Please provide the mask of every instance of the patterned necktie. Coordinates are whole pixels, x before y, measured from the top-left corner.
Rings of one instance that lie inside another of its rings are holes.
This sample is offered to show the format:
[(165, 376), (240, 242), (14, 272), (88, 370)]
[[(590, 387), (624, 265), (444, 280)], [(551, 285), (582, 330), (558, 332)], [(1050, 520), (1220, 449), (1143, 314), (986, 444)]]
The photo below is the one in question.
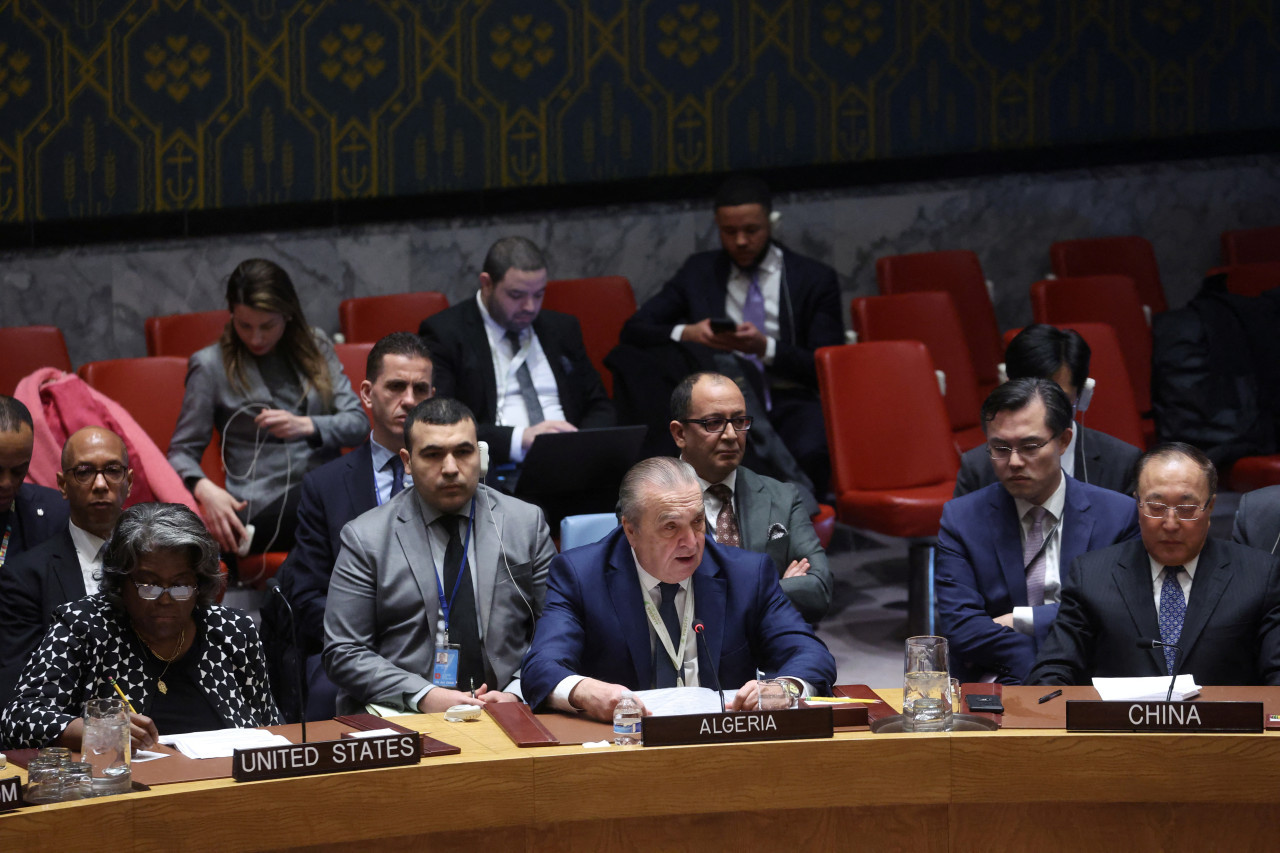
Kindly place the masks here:
[(462, 583), (458, 584), (458, 577), (462, 570), (464, 555), (464, 546), (458, 530), (462, 519), (455, 515), (443, 515), (437, 521), (448, 536), (443, 565), (444, 589), (446, 597), (453, 596), (450, 602), (448, 633), (450, 643), (459, 644), (458, 690), (476, 689), (485, 683), (485, 670), (479, 633), (474, 590), (470, 577), (464, 577)]
[[(659, 583), (662, 598), (658, 610), (660, 616), (669, 636), (673, 648), (680, 652), (676, 645), (680, 639), (680, 626), (675, 604), (675, 597), (680, 588), (678, 583)], [(677, 686), (677, 672), (662, 642), (655, 634), (654, 655), (655, 686), (659, 688)]]
[(1029, 510), (1026, 517), (1030, 518), (1032, 523), (1025, 542), (1023, 558), (1026, 571), (1026, 579), (1027, 599), (1030, 606), (1044, 605), (1044, 589), (1047, 557), (1045, 545), (1044, 522), (1047, 512), (1042, 506), (1035, 506)]
[(718, 544), (741, 548), (741, 542), (739, 528), (733, 508), (733, 494), (729, 487), (723, 484), (718, 484), (708, 488), (707, 492), (721, 502), (721, 507), (716, 521), (715, 538)]
[[(766, 316), (764, 300), (762, 290), (759, 285), (759, 267), (751, 271), (747, 294), (743, 308), (743, 320), (754, 325), (761, 334), (766, 334)], [(761, 357), (753, 355), (745, 356), (764, 377), (764, 365)], [(771, 397), (767, 380), (763, 384), (765, 408), (771, 411)]]
[[(545, 419), (540, 403), (537, 392), (531, 377), (531, 373), (526, 359), (517, 370), (516, 375), (518, 386), (528, 414), (529, 425), (533, 426), (542, 423)], [(520, 333), (514, 330), (508, 330), (504, 336), (511, 346), (513, 359), (519, 352), (521, 347), (520, 338)]]
[(388, 461), (386, 466), (391, 472), (392, 479), (390, 491), (390, 497), (393, 497), (403, 490), (404, 486), (404, 475), (405, 471), (403, 461), (399, 454), (395, 453)]
[[(1180, 572), (1184, 570), (1182, 566), (1165, 566), (1165, 576), (1161, 589), (1159, 612), (1159, 623), (1161, 639), (1164, 643), (1176, 645), (1179, 641), (1186, 610), (1186, 601), (1183, 590), (1178, 578)], [(1178, 650), (1167, 647), (1163, 649), (1169, 674), (1174, 675)]]

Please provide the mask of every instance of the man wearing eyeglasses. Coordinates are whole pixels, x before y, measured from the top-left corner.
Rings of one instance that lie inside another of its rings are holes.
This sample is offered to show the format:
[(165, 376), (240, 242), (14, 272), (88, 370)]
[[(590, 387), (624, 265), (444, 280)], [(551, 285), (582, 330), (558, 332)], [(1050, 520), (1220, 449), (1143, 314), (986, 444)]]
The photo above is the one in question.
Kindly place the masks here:
[(719, 543), (767, 554), (777, 568), (784, 593), (809, 624), (817, 624), (830, 606), (832, 582), (827, 560), (796, 486), (756, 473), (741, 465), (753, 419), (746, 414), (745, 396), (730, 377), (708, 371), (686, 377), (675, 389), (671, 398), (671, 434), (681, 452), (681, 459), (693, 468), (702, 488), (707, 532)]
[(1146, 452), (1138, 463), (1138, 497), (1142, 541), (1121, 544), (1078, 558), (1064, 586), (1059, 615), (1030, 676), (1030, 683), (1068, 685), (1089, 683), (1093, 677), (1169, 676), (1185, 672), (1202, 685), (1280, 685), (1280, 560), (1267, 552), (1208, 537), (1217, 484), (1216, 468), (1204, 453), (1191, 445), (1169, 442)]
[(984, 402), (981, 414), (991, 463), (999, 482), (949, 501), (944, 508), (938, 542), (936, 578), (939, 631), (949, 638), (953, 675), (964, 681), (1025, 682), (1037, 653), (1058, 613), (1064, 571), (1079, 555), (1139, 536), (1133, 498), (1079, 481), (1063, 473), (1060, 456), (1070, 447), (1072, 407), (1064, 391), (1052, 380), (1023, 378), (998, 386)]
[(0, 567), (0, 707), (8, 703), (16, 680), (27, 659), (50, 627), (54, 607), (97, 591), (102, 568), (102, 549), (122, 511), (134, 478), (124, 441), (110, 429), (89, 426), (71, 435), (64, 444), (57, 484), (69, 506), (70, 520), (66, 528), (58, 535)]

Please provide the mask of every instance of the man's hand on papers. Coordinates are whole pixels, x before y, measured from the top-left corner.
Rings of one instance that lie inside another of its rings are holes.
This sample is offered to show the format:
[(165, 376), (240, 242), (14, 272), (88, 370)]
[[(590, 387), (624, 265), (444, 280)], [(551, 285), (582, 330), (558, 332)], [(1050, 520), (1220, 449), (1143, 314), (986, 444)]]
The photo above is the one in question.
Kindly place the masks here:
[[(585, 677), (575, 685), (569, 696), (570, 703), (593, 719), (603, 722), (612, 722), (615, 706), (622, 696), (623, 691), (627, 689), (621, 685), (609, 683)], [(646, 716), (650, 714), (638, 697), (635, 698)]]

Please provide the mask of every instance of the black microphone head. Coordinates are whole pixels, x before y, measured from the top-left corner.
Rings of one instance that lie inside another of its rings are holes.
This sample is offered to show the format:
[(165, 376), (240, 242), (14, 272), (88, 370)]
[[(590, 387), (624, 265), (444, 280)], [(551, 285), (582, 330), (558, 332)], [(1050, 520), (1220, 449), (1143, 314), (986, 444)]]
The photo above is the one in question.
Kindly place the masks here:
[(1156, 648), (1156, 641), (1149, 638), (1139, 638), (1135, 641), (1138, 648), (1147, 649)]
[(280, 587), (280, 581), (274, 576), (267, 579), (265, 583), (266, 586), (269, 591), (277, 593), (283, 596), (284, 595), (283, 591)]

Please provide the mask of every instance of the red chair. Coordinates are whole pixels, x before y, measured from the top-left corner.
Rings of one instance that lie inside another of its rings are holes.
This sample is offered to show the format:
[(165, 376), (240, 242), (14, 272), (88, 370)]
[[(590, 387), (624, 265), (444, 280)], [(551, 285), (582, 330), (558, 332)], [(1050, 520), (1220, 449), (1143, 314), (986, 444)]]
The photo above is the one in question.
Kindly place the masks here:
[(1151, 245), (1146, 239), (1138, 236), (1119, 236), (1055, 242), (1049, 249), (1054, 274), (1060, 278), (1094, 276), (1127, 276), (1135, 282), (1141, 304), (1148, 306), (1152, 313), (1159, 313), (1168, 309), (1155, 255)]
[[(1139, 448), (1145, 447), (1147, 440), (1134, 398), (1132, 386), (1114, 329), (1110, 325), (1095, 323), (1076, 323), (1061, 327), (1074, 330), (1084, 338), (1091, 351), (1089, 375), (1097, 383), (1087, 412), (1077, 412), (1077, 420), (1090, 428), (1127, 442)], [(1012, 329), (1005, 333), (1006, 346), (1022, 329)]]
[(182, 406), (188, 362), (187, 358), (159, 356), (88, 362), (80, 367), (78, 374), (87, 384), (123, 406), (162, 451), (167, 452)]
[(218, 340), (230, 319), (230, 313), (226, 310), (208, 311), (148, 317), (144, 325), (147, 354), (151, 356), (171, 356), (188, 358), (198, 350)]
[(600, 375), (607, 393), (612, 394), (612, 374), (604, 365), (605, 356), (618, 344), (621, 329), (628, 318), (635, 313), (637, 306), (628, 278), (620, 276), (602, 276), (589, 278), (549, 281), (547, 287), (542, 308), (574, 315), (580, 322), (586, 351), (594, 367)]
[(420, 321), (449, 307), (447, 296), (431, 290), (388, 295), (363, 297), (342, 300), (339, 307), (339, 317), (340, 327), (347, 343), (375, 343), (387, 334), (398, 331), (417, 332)]
[(826, 504), (819, 504), (819, 512), (811, 518), (816, 533), (820, 544), (824, 549), (828, 548), (833, 537), (836, 517), (834, 508)]
[[(342, 364), (345, 373), (355, 393), (359, 396), (361, 385), (366, 377), (366, 366), (369, 353), (374, 345), (373, 343), (344, 343), (334, 345), (335, 352)], [(370, 419), (370, 423), (372, 428), (372, 413), (366, 408), (366, 413)]]
[(926, 344), (936, 368), (946, 375), (944, 398), (955, 440), (962, 453), (985, 442), (980, 415), (981, 400), (970, 355), (951, 294), (938, 291), (858, 298), (851, 303), (852, 324), (861, 341), (915, 340)]
[(1037, 322), (1072, 328), (1081, 323), (1101, 323), (1109, 325), (1115, 331), (1132, 385), (1134, 401), (1143, 420), (1143, 434), (1148, 439), (1137, 446), (1146, 448), (1154, 438), (1155, 430), (1151, 415), (1151, 380), (1152, 336), (1141, 305), (1136, 285), (1127, 276), (1115, 275), (1038, 281), (1031, 286), (1032, 313)]
[(1280, 286), (1280, 261), (1275, 262), (1254, 262), (1225, 266), (1212, 269), (1208, 272), (1206, 278), (1222, 276), (1227, 293), (1246, 296), (1256, 296)]
[(68, 372), (72, 370), (72, 365), (63, 335), (58, 327), (46, 325), (0, 328), (0, 393), (11, 396), (21, 380), (37, 369), (52, 367)]
[(965, 250), (956, 250), (889, 256), (878, 259), (875, 267), (881, 294), (892, 295), (924, 291), (944, 291), (951, 294), (964, 332), (976, 378), (980, 398), (984, 398), (998, 383), (997, 366), (1002, 353), (999, 328), (979, 260), (975, 253)]
[(1227, 265), (1248, 264), (1263, 262), (1280, 262), (1280, 225), (1253, 229), (1237, 230), (1223, 232), (1220, 236), (1223, 263)]
[(927, 347), (917, 341), (894, 341), (820, 348), (815, 356), (831, 459), (837, 518), (852, 526), (912, 540), (909, 552), (909, 621), (911, 630), (932, 633), (934, 618), (932, 552), (944, 503), (951, 498), (960, 462)]

